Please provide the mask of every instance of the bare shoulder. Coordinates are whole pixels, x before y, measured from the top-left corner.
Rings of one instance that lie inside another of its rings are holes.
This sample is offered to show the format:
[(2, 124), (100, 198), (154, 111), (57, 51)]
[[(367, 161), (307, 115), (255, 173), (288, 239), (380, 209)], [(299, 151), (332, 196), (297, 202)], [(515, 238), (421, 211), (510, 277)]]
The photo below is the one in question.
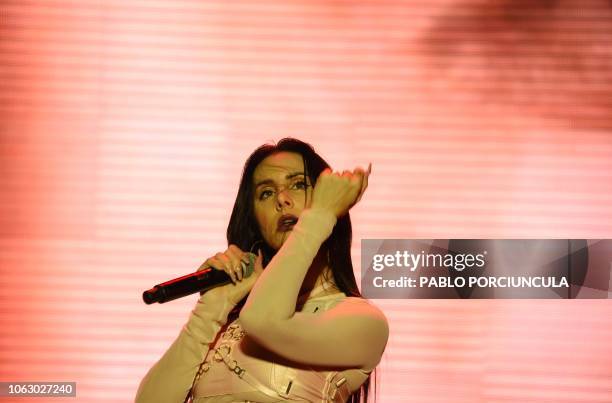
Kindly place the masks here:
[(347, 345), (352, 345), (355, 347), (354, 351), (363, 350), (364, 354), (361, 358), (362, 364), (360, 368), (364, 370), (371, 371), (379, 362), (386, 347), (389, 337), (389, 328), (388, 321), (383, 311), (370, 301), (366, 299), (358, 297), (347, 297), (335, 306), (330, 312), (333, 317), (337, 318), (338, 326), (345, 329), (347, 335), (351, 335)]
[(338, 305), (342, 305), (346, 307), (352, 307), (360, 312), (368, 312), (379, 315), (386, 318), (384, 314), (381, 309), (376, 306), (373, 302), (365, 298), (359, 297), (355, 297), (351, 296), (343, 299)]
[(367, 299), (358, 297), (346, 297), (333, 308), (334, 314), (343, 317), (350, 317), (360, 321), (362, 324), (375, 327), (384, 334), (386, 339), (388, 332), (388, 322), (386, 317), (382, 310)]

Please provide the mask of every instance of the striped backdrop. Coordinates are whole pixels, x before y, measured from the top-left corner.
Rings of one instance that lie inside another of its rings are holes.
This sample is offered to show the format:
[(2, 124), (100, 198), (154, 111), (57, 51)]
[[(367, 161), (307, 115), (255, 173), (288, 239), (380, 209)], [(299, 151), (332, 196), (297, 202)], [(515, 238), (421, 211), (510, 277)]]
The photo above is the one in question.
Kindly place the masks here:
[[(144, 306), (141, 291), (157, 283), (195, 270), (205, 258), (225, 248), (224, 234), (244, 160), (260, 144), (292, 135), (309, 142), (338, 170), (374, 164), (368, 192), (352, 212), (354, 231), (353, 257), (359, 278), (360, 238), (611, 238), (612, 231), (612, 4), (603, 0), (232, 1), (182, 0), (3, 0), (0, 9), (0, 381), (77, 381), (77, 398), (53, 398), (53, 402), (130, 402), (143, 375), (173, 341), (195, 302), (195, 296), (159, 306)], [(544, 301), (375, 300), (390, 320), (391, 336), (378, 372), (378, 402), (612, 403), (612, 305), (606, 300)], [(41, 402), (36, 398), (0, 398), (1, 402)]]

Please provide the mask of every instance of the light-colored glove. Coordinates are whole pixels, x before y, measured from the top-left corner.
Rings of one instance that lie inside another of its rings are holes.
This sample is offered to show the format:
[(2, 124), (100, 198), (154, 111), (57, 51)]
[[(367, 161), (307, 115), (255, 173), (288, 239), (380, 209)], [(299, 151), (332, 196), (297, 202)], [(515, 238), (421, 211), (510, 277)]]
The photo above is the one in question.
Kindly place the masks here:
[(210, 347), (220, 329), (227, 321), (228, 315), (234, 307), (226, 298), (215, 298), (206, 292), (198, 301), (189, 318), (177, 338), (156, 364), (150, 369), (141, 382), (135, 398), (135, 403), (183, 403), (192, 386), (196, 374)]

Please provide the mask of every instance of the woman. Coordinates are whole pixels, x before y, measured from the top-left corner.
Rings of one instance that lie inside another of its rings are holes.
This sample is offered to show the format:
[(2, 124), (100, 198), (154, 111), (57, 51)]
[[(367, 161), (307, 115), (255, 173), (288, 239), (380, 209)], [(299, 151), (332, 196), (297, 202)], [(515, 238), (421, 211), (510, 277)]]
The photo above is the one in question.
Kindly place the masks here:
[[(152, 367), (141, 383), (136, 398), (137, 402), (182, 402), (191, 398), (195, 403), (308, 401), (319, 402), (358, 402), (367, 398), (371, 372), (380, 360), (388, 338), (388, 326), (384, 313), (361, 297), (355, 281), (350, 253), (351, 225), (348, 210), (358, 202), (366, 189), (371, 168), (335, 173), (310, 145), (289, 137), (274, 145), (262, 145), (247, 159), (227, 232), (229, 249), (206, 260), (200, 269), (211, 268), (226, 271), (233, 283), (210, 290), (203, 294), (179, 336), (162, 358)], [(245, 277), (249, 251), (257, 251), (253, 273)]]

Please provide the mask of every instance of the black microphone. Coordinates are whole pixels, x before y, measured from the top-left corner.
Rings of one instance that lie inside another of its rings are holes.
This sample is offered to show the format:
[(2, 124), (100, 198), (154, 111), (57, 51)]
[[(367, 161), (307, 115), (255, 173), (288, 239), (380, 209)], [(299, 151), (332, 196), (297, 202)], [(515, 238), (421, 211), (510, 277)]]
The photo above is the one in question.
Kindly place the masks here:
[[(176, 299), (199, 292), (205, 292), (210, 289), (230, 283), (231, 279), (227, 273), (213, 268), (206, 268), (206, 269), (177, 278), (157, 285), (149, 290), (143, 292), (143, 301), (147, 304), (162, 303)], [(249, 277), (252, 273), (254, 269), (254, 263), (257, 256), (251, 252), (247, 253), (249, 258), (249, 262), (244, 271), (244, 277)]]

